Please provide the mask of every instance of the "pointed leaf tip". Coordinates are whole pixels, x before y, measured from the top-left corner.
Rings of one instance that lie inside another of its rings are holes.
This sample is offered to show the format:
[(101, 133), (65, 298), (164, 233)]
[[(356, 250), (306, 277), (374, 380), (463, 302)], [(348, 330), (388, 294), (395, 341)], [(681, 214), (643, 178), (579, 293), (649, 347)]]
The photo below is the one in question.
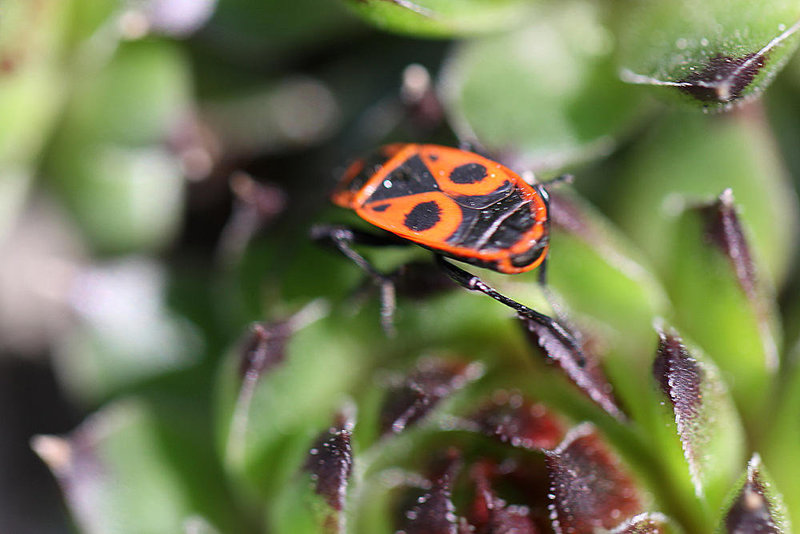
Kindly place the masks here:
[(339, 414), (333, 426), (319, 436), (309, 451), (306, 459), (305, 468), (310, 474), (317, 494), (323, 497), (330, 507), (340, 513), (344, 507), (348, 482), (353, 468), (353, 457), (351, 445), (351, 436), (353, 425), (353, 419), (343, 414)]
[(436, 359), (422, 359), (412, 373), (399, 385), (390, 390), (381, 409), (380, 422), (381, 433), (386, 434), (391, 432), (398, 433), (423, 418), (445, 398), (468, 383), (480, 377), (483, 373), (483, 366), (477, 363), (467, 364), (461, 362)]
[(781, 498), (770, 485), (763, 473), (760, 458), (756, 453), (749, 462), (746, 477), (725, 516), (724, 523), (728, 533), (733, 534), (757, 533), (772, 534), (780, 534), (788, 532), (785, 525), (785, 515)]
[(663, 393), (670, 400), (675, 410), (677, 420), (690, 420), (697, 416), (702, 401), (701, 382), (704, 378), (703, 372), (696, 361), (690, 355), (679, 337), (673, 333), (669, 333), (659, 330), (659, 344), (656, 358), (653, 364), (653, 376), (659, 384)]
[(678, 88), (683, 92), (704, 103), (726, 103), (741, 98), (743, 90), (752, 83), (755, 77), (766, 64), (767, 54), (750, 53), (740, 57), (725, 56), (721, 54), (711, 57), (702, 68), (694, 71), (684, 78), (677, 81)]
[(689, 0), (662, 2), (645, 0), (632, 5), (622, 13), (618, 21), (622, 78), (631, 83), (664, 87), (673, 93), (683, 95), (688, 102), (710, 109), (722, 110), (762, 92), (797, 47), (800, 12), (797, 2), (777, 0), (769, 4), (769, 8), (743, 0), (715, 0), (699, 3)]
[(742, 461), (744, 439), (743, 432), (732, 401), (716, 369), (710, 361), (700, 361), (692, 356), (677, 333), (657, 327), (660, 340), (653, 366), (653, 376), (670, 405), (670, 411), (674, 417), (676, 430), (696, 493), (715, 505), (719, 504), (732, 479), (737, 475), (730, 467)]
[(756, 295), (756, 279), (755, 268), (749, 246), (734, 204), (733, 192), (727, 188), (718, 198), (716, 202), (699, 208), (705, 220), (704, 235), (707, 241), (721, 250), (729, 260), (741, 287), (752, 301)]
[(273, 369), (285, 360), (286, 351), (286, 345), (292, 333), (288, 320), (269, 324), (265, 323), (256, 323), (251, 326), (242, 345), (240, 353), (241, 357), (239, 368), (240, 375), (243, 379), (252, 380), (258, 380), (264, 373)]
[(641, 512), (642, 507), (639, 492), (630, 474), (625, 470), (620, 461), (608, 448), (592, 425), (586, 422), (572, 429), (561, 444), (555, 449), (546, 453), (546, 463), (550, 479), (551, 520), (556, 533), (593, 532), (599, 529), (612, 529), (625, 520)]
[(627, 419), (625, 415), (619, 407), (613, 394), (612, 387), (595, 357), (590, 353), (578, 350), (572, 345), (565, 342), (562, 336), (558, 335), (553, 329), (527, 318), (520, 316), (520, 320), (527, 336), (533, 345), (540, 347), (548, 358), (557, 364), (574, 384), (593, 401), (609, 414), (619, 420), (623, 421)]
[(459, 521), (452, 498), (452, 482), (461, 466), (460, 454), (454, 450), (449, 452), (442, 465), (435, 465), (433, 471), (437, 471), (430, 489), (416, 499), (416, 504), (405, 512), (401, 521), (401, 528), (397, 530), (397, 534), (457, 534), (459, 530)]

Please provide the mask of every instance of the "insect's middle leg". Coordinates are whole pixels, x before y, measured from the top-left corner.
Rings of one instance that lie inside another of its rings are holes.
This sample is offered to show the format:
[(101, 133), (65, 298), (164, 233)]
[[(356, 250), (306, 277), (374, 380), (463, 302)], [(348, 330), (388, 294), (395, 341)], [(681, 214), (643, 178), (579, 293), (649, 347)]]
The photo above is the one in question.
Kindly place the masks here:
[(552, 332), (560, 341), (569, 347), (579, 355), (582, 362), (583, 354), (580, 344), (572, 334), (562, 325), (548, 316), (532, 309), (500, 293), (476, 276), (454, 265), (441, 256), (437, 255), (436, 260), (450, 278), (466, 289), (480, 292), (496, 300), (513, 309), (522, 316), (542, 325)]
[(389, 236), (381, 236), (359, 231), (343, 225), (315, 225), (311, 230), (311, 238), (316, 241), (331, 244), (368, 274), (378, 286), (380, 290), (381, 310), (381, 323), (384, 330), (389, 336), (393, 336), (395, 332), (393, 319), (396, 307), (396, 294), (394, 282), (391, 277), (380, 272), (363, 256), (353, 249), (353, 244), (362, 244), (372, 246), (389, 246), (408, 245), (404, 240), (394, 239)]

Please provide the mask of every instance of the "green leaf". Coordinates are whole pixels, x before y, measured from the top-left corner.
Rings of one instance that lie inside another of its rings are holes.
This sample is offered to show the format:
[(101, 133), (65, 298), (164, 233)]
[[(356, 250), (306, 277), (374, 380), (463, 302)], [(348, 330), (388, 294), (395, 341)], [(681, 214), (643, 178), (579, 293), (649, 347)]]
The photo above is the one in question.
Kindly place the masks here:
[[(246, 76), (240, 62), (244, 60), (261, 67), (264, 63), (285, 61), (288, 56), (305, 53), (310, 47), (321, 46), (352, 32), (355, 25), (338, 1), (296, 0), (289, 2), (281, 0), (227, 0), (219, 3), (204, 35), (204, 42), (220, 50), (239, 65), (233, 72), (234, 76)], [(219, 61), (205, 65), (213, 69), (219, 69)]]
[(650, 421), (657, 403), (643, 378), (649, 375), (649, 364), (640, 355), (651, 351), (653, 342), (652, 320), (668, 311), (668, 303), (664, 291), (635, 247), (595, 210), (576, 195), (554, 190), (551, 196), (551, 216), (553, 224), (550, 253), (548, 261), (548, 277), (553, 287), (564, 299), (570, 311), (574, 310), (577, 321), (598, 343), (604, 365), (622, 405), (633, 419), (645, 424)]
[(749, 424), (757, 424), (769, 394), (769, 386), (778, 364), (779, 331), (775, 303), (757, 277), (745, 235), (740, 232), (735, 237), (738, 218), (729, 195), (722, 195), (717, 202), (687, 208), (679, 218), (674, 243), (670, 246), (672, 262), (665, 280), (675, 307), (677, 321), (681, 329), (704, 349), (724, 373), (739, 407)]
[(163, 145), (188, 109), (188, 77), (183, 56), (169, 43), (152, 41), (129, 43), (121, 47), (108, 65), (97, 72), (84, 72), (45, 165), (48, 175), (82, 229), (98, 249), (115, 252), (159, 248), (168, 243), (178, 230), (183, 204), (183, 177), (177, 158)]
[(609, 208), (610, 215), (651, 258), (659, 272), (663, 273), (667, 265), (681, 260), (670, 247), (666, 246), (677, 234), (677, 217), (684, 203), (708, 199), (718, 195), (727, 188), (731, 188), (741, 208), (741, 218), (753, 235), (750, 243), (757, 262), (765, 266), (761, 276), (779, 286), (786, 276), (797, 242), (798, 212), (796, 197), (788, 182), (788, 176), (758, 107), (754, 107), (724, 116), (711, 116), (689, 113), (673, 113), (662, 117), (622, 164), (610, 197), (614, 202)]
[(165, 140), (170, 131), (189, 110), (190, 81), (187, 59), (179, 48), (168, 41), (142, 40), (121, 44), (109, 62), (97, 71), (89, 72), (76, 81), (75, 92), (65, 119), (63, 137), (90, 138), (134, 146)]
[(696, 347), (688, 348), (674, 331), (669, 332), (659, 331), (660, 342), (653, 368), (653, 375), (670, 409), (666, 420), (674, 422), (674, 428), (681, 445), (696, 494), (704, 500), (710, 510), (718, 509), (732, 482), (739, 473), (738, 466), (744, 461), (745, 447), (745, 435), (732, 399), (718, 369)]
[[(296, 473), (292, 480), (277, 496), (274, 507), (274, 513), (268, 515), (268, 520), (275, 532), (282, 532), (344, 534), (351, 531), (346, 528), (346, 509), (350, 478), (353, 470), (353, 456), (350, 440), (354, 421), (351, 415), (340, 413), (336, 417), (331, 427), (320, 434), (307, 450), (305, 461), (300, 472)], [(345, 410), (352, 411), (352, 406)]]
[(350, 9), (369, 22), (384, 30), (423, 37), (448, 37), (506, 30), (511, 25), (517, 25), (531, 15), (530, 3), (522, 0), (344, 0)]
[(203, 421), (188, 403), (173, 405), (160, 401), (157, 406), (132, 398), (108, 406), (85, 422), (67, 437), (39, 436), (33, 440), (33, 447), (49, 466), (62, 486), (68, 507), (77, 525), (85, 532), (114, 532), (120, 534), (159, 534), (167, 532), (182, 532), (186, 521), (195, 515), (202, 515), (222, 530), (242, 532), (242, 527), (234, 516), (221, 472), (202, 433)]
[(766, 430), (759, 438), (756, 448), (762, 452), (765, 462), (772, 467), (772, 474), (777, 485), (781, 488), (789, 514), (793, 524), (800, 524), (800, 459), (797, 454), (797, 443), (800, 443), (800, 425), (797, 420), (797, 415), (800, 411), (800, 367), (798, 357), (800, 346), (796, 344), (791, 352), (792, 357), (784, 372), (788, 377), (776, 397), (775, 408), (767, 419)]
[(800, 4), (793, 0), (772, 0), (768, 2), (751, 2), (747, 0), (712, 0), (698, 3), (691, 0), (648, 0), (636, 2), (625, 2), (620, 5), (617, 22), (620, 44), (620, 62), (623, 78), (630, 82), (660, 87), (696, 105), (714, 109), (723, 108), (731, 103), (757, 94), (763, 90), (795, 49), (800, 39)]
[(516, 167), (536, 170), (555, 169), (600, 156), (610, 151), (640, 109), (636, 90), (618, 80), (613, 63), (613, 38), (602, 23), (600, 6), (584, 2), (571, 2), (543, 11), (525, 28), (491, 37), (461, 42), (455, 49), (445, 67), (440, 91), (451, 123), (461, 139), (476, 141), (491, 152), (504, 155), (504, 161)]
[[(268, 352), (265, 362), (272, 362), (265, 367), (253, 364), (249, 347), (253, 346), (251, 341), (231, 351), (221, 369), (218, 396), (218, 444), (228, 470), (258, 494), (269, 497), (280, 493), (283, 484), (294, 475), (303, 460), (309, 441), (320, 428), (324, 428), (351, 388), (360, 382), (373, 361), (365, 354), (366, 347), (360, 344), (360, 329), (350, 317), (332, 315), (320, 319), (319, 315), (326, 312), (324, 305), (318, 302), (311, 304), (288, 321), (283, 347), (264, 347)], [(375, 318), (375, 334), (380, 332)]]

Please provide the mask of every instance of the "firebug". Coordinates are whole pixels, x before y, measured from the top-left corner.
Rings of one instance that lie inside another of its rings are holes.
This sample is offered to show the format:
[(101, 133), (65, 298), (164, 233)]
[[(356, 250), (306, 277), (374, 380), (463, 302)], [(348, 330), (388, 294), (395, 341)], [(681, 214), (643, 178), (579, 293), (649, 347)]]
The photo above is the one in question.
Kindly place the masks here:
[(541, 184), (529, 184), (519, 175), (501, 164), (479, 154), (455, 148), (436, 145), (399, 143), (383, 146), (373, 153), (350, 164), (332, 195), (334, 204), (354, 211), (363, 220), (387, 232), (382, 235), (367, 233), (344, 226), (320, 225), (311, 230), (314, 239), (329, 241), (371, 276), (382, 288), (382, 313), (384, 326), (389, 332), (394, 308), (394, 287), (391, 278), (377, 270), (353, 248), (352, 244), (377, 245), (416, 244), (433, 251), (438, 264), (450, 278), (465, 288), (483, 293), (514, 309), (522, 316), (546, 326), (563, 342), (580, 352), (579, 344), (566, 328), (551, 318), (501, 294), (477, 277), (453, 264), (450, 259), (507, 274), (523, 273), (540, 266), (540, 280), (544, 285), (546, 260), (549, 247), (548, 193)]

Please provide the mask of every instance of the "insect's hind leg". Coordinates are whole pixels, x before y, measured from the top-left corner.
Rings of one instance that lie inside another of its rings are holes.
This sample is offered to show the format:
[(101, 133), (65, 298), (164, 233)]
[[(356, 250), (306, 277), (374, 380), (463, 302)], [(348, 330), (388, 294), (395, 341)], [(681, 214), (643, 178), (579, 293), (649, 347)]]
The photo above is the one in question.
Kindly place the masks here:
[(378, 271), (369, 261), (353, 249), (353, 244), (361, 244), (371, 246), (394, 246), (408, 244), (401, 239), (394, 240), (389, 236), (381, 236), (355, 230), (343, 225), (314, 225), (311, 230), (311, 238), (316, 242), (331, 244), (368, 274), (378, 286), (380, 290), (381, 310), (381, 325), (388, 336), (393, 337), (395, 332), (393, 319), (396, 307), (395, 285), (391, 277)]
[(538, 323), (549, 330), (563, 343), (576, 352), (583, 362), (583, 354), (580, 344), (572, 334), (561, 324), (549, 317), (503, 295), (474, 275), (454, 265), (441, 256), (436, 255), (437, 262), (451, 279), (466, 289), (480, 292), (496, 300), (513, 309), (522, 316)]

